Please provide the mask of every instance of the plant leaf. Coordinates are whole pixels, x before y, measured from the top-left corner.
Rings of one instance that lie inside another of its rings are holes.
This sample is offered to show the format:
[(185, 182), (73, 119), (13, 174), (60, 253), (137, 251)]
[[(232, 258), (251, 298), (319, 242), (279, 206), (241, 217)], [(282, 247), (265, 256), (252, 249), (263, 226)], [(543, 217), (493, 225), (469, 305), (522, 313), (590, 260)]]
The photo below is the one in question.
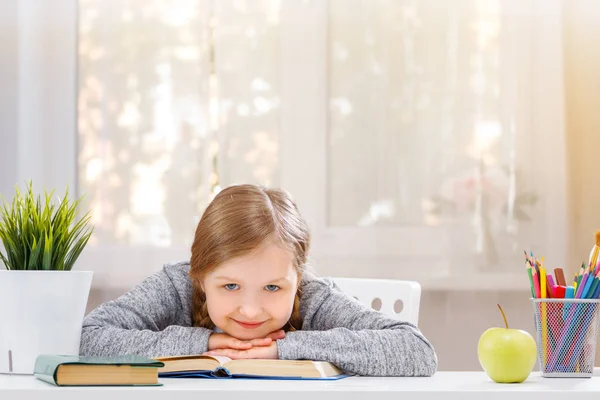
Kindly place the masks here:
[(38, 261), (39, 256), (43, 247), (43, 241), (41, 242), (39, 246), (35, 237), (33, 237), (33, 241), (31, 251), (31, 255), (29, 260), (28, 267), (27, 269), (32, 270), (37, 269)]
[(43, 196), (34, 193), (32, 182), (28, 181), (24, 192), (19, 191), (19, 187), (15, 187), (15, 195), (10, 203), (3, 200), (0, 206), (0, 240), (4, 248), (4, 252), (0, 251), (0, 259), (9, 270), (70, 270), (91, 236), (94, 228), (90, 225), (91, 217), (89, 211), (82, 218), (77, 218), (79, 208), (83, 197), (71, 202), (68, 197), (69, 191), (67, 187), (64, 197), (57, 199), (56, 205), (53, 200), (54, 190), (49, 192), (44, 190)]

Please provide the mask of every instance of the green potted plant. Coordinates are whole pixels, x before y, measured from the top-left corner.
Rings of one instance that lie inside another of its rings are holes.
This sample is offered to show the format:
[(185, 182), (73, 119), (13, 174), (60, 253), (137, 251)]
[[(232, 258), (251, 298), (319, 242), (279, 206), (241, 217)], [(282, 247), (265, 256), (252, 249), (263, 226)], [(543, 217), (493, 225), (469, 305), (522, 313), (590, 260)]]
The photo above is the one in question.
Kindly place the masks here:
[(87, 243), (93, 231), (89, 212), (80, 217), (78, 213), (82, 198), (71, 202), (67, 188), (64, 197), (53, 200), (53, 193), (44, 192), (43, 197), (34, 193), (32, 183), (28, 182), (26, 193), (21, 193), (18, 188), (11, 203), (3, 201), (0, 207), (0, 240), (5, 250), (0, 249), (0, 260), (7, 270), (0, 270), (0, 304), (5, 305), (0, 310), (0, 373), (32, 374), (35, 360), (38, 354), (78, 354), (81, 335), (81, 328), (90, 290), (93, 272), (89, 271), (72, 271), (73, 266)]

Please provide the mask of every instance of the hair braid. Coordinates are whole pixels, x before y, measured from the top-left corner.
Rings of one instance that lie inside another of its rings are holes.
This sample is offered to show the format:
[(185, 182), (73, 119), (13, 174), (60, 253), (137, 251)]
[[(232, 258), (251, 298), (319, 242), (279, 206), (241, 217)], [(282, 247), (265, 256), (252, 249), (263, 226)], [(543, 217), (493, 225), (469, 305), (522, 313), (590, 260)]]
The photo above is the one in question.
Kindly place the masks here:
[(200, 305), (200, 307), (194, 307), (193, 316), (193, 325), (197, 327), (203, 327), (209, 329), (213, 329), (215, 325), (209, 316), (205, 293), (199, 288), (195, 285), (193, 292), (193, 305)]
[(286, 324), (283, 329), (286, 331), (292, 331), (301, 330), (302, 326), (302, 319), (300, 313), (300, 303), (302, 295), (301, 287), (298, 287), (294, 300), (292, 312), (290, 318)]

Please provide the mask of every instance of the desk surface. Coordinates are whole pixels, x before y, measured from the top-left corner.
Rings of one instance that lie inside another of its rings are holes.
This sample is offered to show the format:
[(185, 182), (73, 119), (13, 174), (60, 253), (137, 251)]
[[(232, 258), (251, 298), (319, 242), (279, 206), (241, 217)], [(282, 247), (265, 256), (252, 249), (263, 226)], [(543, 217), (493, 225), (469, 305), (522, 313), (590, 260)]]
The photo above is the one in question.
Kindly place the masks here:
[(456, 399), (493, 400), (497, 399), (524, 400), (540, 399), (547, 400), (574, 398), (578, 400), (591, 399), (598, 400), (600, 396), (600, 376), (585, 379), (557, 378), (541, 378), (538, 372), (533, 372), (525, 383), (519, 384), (495, 384), (482, 372), (446, 372), (440, 371), (430, 378), (380, 378), (352, 377), (336, 381), (280, 381), (234, 380), (172, 379), (160, 379), (164, 386), (158, 387), (57, 387), (38, 380), (31, 376), (14, 376), (0, 375), (0, 399), (5, 400), (11, 399), (80, 400), (117, 400), (122, 399), (159, 400), (191, 400), (224, 398), (223, 399), (264, 400), (274, 399), (279, 400), (343, 400), (362, 399), (372, 396), (370, 400), (401, 399), (411, 400)]

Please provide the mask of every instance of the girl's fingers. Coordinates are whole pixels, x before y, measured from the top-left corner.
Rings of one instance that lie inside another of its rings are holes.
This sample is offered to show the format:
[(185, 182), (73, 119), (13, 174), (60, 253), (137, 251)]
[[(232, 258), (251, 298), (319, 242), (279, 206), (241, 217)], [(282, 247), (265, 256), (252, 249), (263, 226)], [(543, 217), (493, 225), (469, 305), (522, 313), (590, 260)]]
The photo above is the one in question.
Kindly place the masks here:
[(285, 338), (285, 333), (282, 329), (269, 334), (264, 338), (260, 338), (249, 340), (240, 340), (227, 335), (219, 334), (214, 334), (222, 336), (215, 336), (215, 340), (210, 344), (209, 351), (219, 351), (223, 349), (248, 350), (254, 347), (267, 347), (271, 345), (273, 341)]
[(207, 346), (209, 351), (213, 350), (222, 349), (233, 348), (242, 350), (246, 350), (252, 348), (252, 344), (247, 341), (241, 340), (222, 333), (214, 333), (209, 337), (208, 346)]
[(250, 341), (251, 346), (268, 346), (272, 343), (272, 339), (268, 337), (264, 338), (256, 339), (254, 339)]
[(253, 342), (244, 341), (237, 339), (235, 339), (231, 338), (225, 347), (228, 347), (234, 349), (238, 349), (242, 350), (249, 349), (253, 346)]

